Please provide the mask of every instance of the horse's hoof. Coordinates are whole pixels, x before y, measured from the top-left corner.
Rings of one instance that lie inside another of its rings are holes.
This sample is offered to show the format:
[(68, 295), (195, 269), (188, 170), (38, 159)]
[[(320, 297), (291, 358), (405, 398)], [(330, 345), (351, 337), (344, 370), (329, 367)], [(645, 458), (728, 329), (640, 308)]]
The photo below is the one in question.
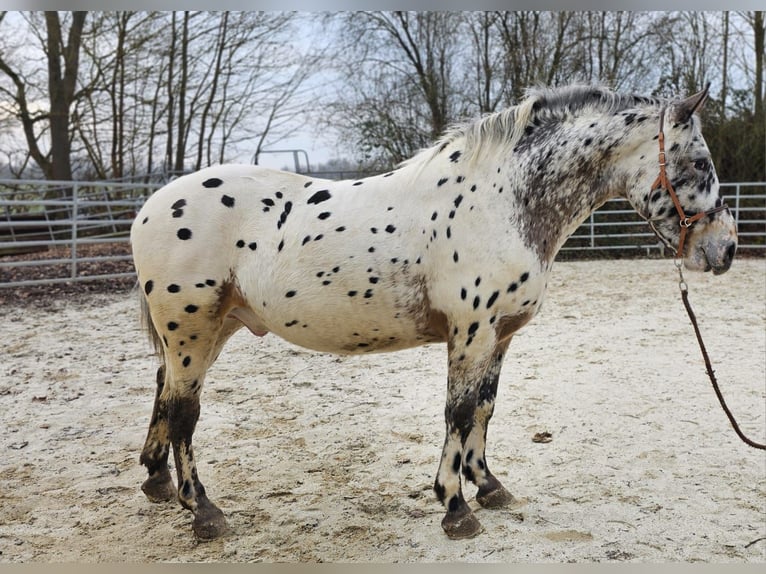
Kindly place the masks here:
[(478, 520), (470, 510), (466, 513), (456, 516), (451, 513), (447, 514), (442, 521), (442, 527), (449, 538), (453, 540), (471, 538), (479, 534), (484, 529)]
[(169, 473), (166, 468), (164, 472), (161, 471), (150, 477), (142, 484), (141, 489), (149, 500), (156, 503), (171, 501), (177, 499), (177, 491)]
[(196, 537), (201, 541), (208, 541), (216, 539), (226, 534), (230, 529), (224, 516), (223, 512), (211, 503), (209, 505), (198, 509), (194, 515), (193, 530)]
[(497, 487), (492, 490), (482, 492), (482, 488), (477, 492), (476, 499), (479, 504), (484, 508), (489, 509), (495, 509), (517, 505), (520, 502), (498, 482)]

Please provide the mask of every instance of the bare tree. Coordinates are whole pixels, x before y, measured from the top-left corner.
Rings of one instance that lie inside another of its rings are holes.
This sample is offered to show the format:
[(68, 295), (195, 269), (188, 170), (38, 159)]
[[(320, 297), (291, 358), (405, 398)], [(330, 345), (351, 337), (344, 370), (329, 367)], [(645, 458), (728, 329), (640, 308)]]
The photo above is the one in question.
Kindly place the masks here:
[(497, 32), (497, 28), (501, 15), (497, 12), (469, 12), (464, 14), (465, 23), (471, 38), (471, 52), (465, 56), (471, 67), (471, 83), (469, 89), (468, 98), (470, 102), (476, 105), (480, 114), (492, 112), (498, 108), (508, 87), (510, 76), (508, 61), (503, 51), (502, 41)]
[[(50, 11), (44, 13), (44, 34), (39, 21), (32, 17), (27, 20), (41, 43), (39, 47), (44, 54), (47, 67), (47, 90), (48, 110), (36, 111), (35, 107), (41, 94), (30, 95), (27, 90), (37, 82), (28, 77), (1, 53), (0, 56), (0, 70), (12, 82), (14, 89), (1, 87), (0, 91), (10, 99), (13, 113), (21, 123), (30, 155), (48, 179), (72, 180), (70, 132), (70, 110), (79, 95), (76, 91), (81, 43), (87, 12), (73, 12), (65, 16), (63, 24), (59, 12)], [(49, 150), (42, 149), (42, 137), (44, 133), (50, 143)], [(3, 14), (0, 24), (7, 22), (6, 13)]]
[(450, 123), (465, 114), (466, 108), (464, 100), (455, 88), (455, 63), (460, 50), (457, 31), (461, 24), (459, 14), (447, 12), (353, 12), (340, 15), (343, 33), (339, 35), (339, 69), (346, 77), (349, 88), (335, 105), (335, 118), (348, 138), (352, 139), (371, 158), (376, 155), (383, 164), (395, 163), (409, 156), (417, 149), (442, 133)]

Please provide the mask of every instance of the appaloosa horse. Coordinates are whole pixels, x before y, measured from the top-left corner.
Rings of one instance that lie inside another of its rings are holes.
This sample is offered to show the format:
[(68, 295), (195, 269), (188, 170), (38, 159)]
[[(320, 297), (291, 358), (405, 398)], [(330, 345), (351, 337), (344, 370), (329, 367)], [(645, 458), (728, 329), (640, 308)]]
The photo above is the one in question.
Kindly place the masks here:
[[(150, 474), (142, 488), (151, 501), (177, 498), (194, 515), (193, 530), (202, 540), (219, 536), (228, 529), (223, 513), (209, 500), (199, 478), (191, 444), (205, 375), (229, 337), (244, 325), (258, 337), (271, 332), (294, 344), (320, 351), (352, 354), (391, 351), (432, 343), (447, 343), (446, 438), (433, 490), (447, 509), (441, 525), (450, 538), (471, 537), (482, 528), (463, 497), (461, 475), (478, 487), (477, 502), (487, 508), (506, 506), (514, 499), (490, 471), (485, 454), (485, 434), (493, 411), (501, 364), (513, 334), (534, 317), (542, 303), (554, 258), (565, 240), (598, 207), (612, 197), (625, 197), (672, 247), (688, 269), (726, 272), (736, 251), (735, 221), (721, 203), (717, 177), (695, 113), (706, 99), (707, 89), (684, 100), (666, 100), (614, 93), (602, 87), (572, 86), (559, 89), (533, 89), (519, 105), (450, 130), (442, 139), (389, 173), (357, 180), (330, 181), (248, 165), (216, 165), (175, 180), (149, 198), (132, 225), (131, 242), (149, 328), (161, 359), (154, 410), (141, 460)], [(179, 487), (174, 488), (167, 462), (172, 444)]]

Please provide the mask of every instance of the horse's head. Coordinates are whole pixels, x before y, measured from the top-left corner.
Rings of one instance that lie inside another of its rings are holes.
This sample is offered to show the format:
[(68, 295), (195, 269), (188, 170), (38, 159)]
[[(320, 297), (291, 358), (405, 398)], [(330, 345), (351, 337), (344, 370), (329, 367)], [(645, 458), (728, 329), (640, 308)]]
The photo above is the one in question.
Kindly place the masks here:
[[(658, 130), (651, 147), (655, 153), (645, 154), (648, 146), (642, 145), (642, 162), (649, 171), (631, 194), (638, 212), (646, 218), (661, 240), (671, 247), (689, 270), (710, 271), (719, 274), (729, 269), (737, 247), (736, 222), (719, 195), (719, 183), (709, 150), (701, 134), (699, 121), (695, 114), (705, 102), (708, 94), (706, 89), (681, 101), (674, 101), (661, 109), (658, 121)], [(658, 174), (652, 185), (646, 185), (651, 179), (650, 174)], [(660, 158), (652, 165), (652, 158), (656, 158)]]

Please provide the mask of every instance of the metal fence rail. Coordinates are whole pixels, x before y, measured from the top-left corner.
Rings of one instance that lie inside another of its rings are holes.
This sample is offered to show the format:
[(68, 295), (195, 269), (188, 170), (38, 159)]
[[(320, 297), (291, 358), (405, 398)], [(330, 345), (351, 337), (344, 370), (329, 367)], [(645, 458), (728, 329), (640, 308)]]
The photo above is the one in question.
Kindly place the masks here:
[[(162, 183), (58, 182), (32, 180), (0, 180), (0, 288), (114, 278), (130, 278), (135, 276), (128, 246), (129, 229), (135, 215), (147, 198), (160, 187)], [(564, 245), (562, 251), (570, 254), (591, 251), (601, 251), (641, 256), (663, 252), (664, 247), (625, 200), (615, 199), (608, 202), (588, 218)], [(740, 249), (766, 255), (766, 182), (721, 184), (722, 194), (737, 221)], [(12, 271), (36, 267), (35, 277), (18, 279)], [(119, 263), (120, 270), (104, 269), (106, 262)]]

